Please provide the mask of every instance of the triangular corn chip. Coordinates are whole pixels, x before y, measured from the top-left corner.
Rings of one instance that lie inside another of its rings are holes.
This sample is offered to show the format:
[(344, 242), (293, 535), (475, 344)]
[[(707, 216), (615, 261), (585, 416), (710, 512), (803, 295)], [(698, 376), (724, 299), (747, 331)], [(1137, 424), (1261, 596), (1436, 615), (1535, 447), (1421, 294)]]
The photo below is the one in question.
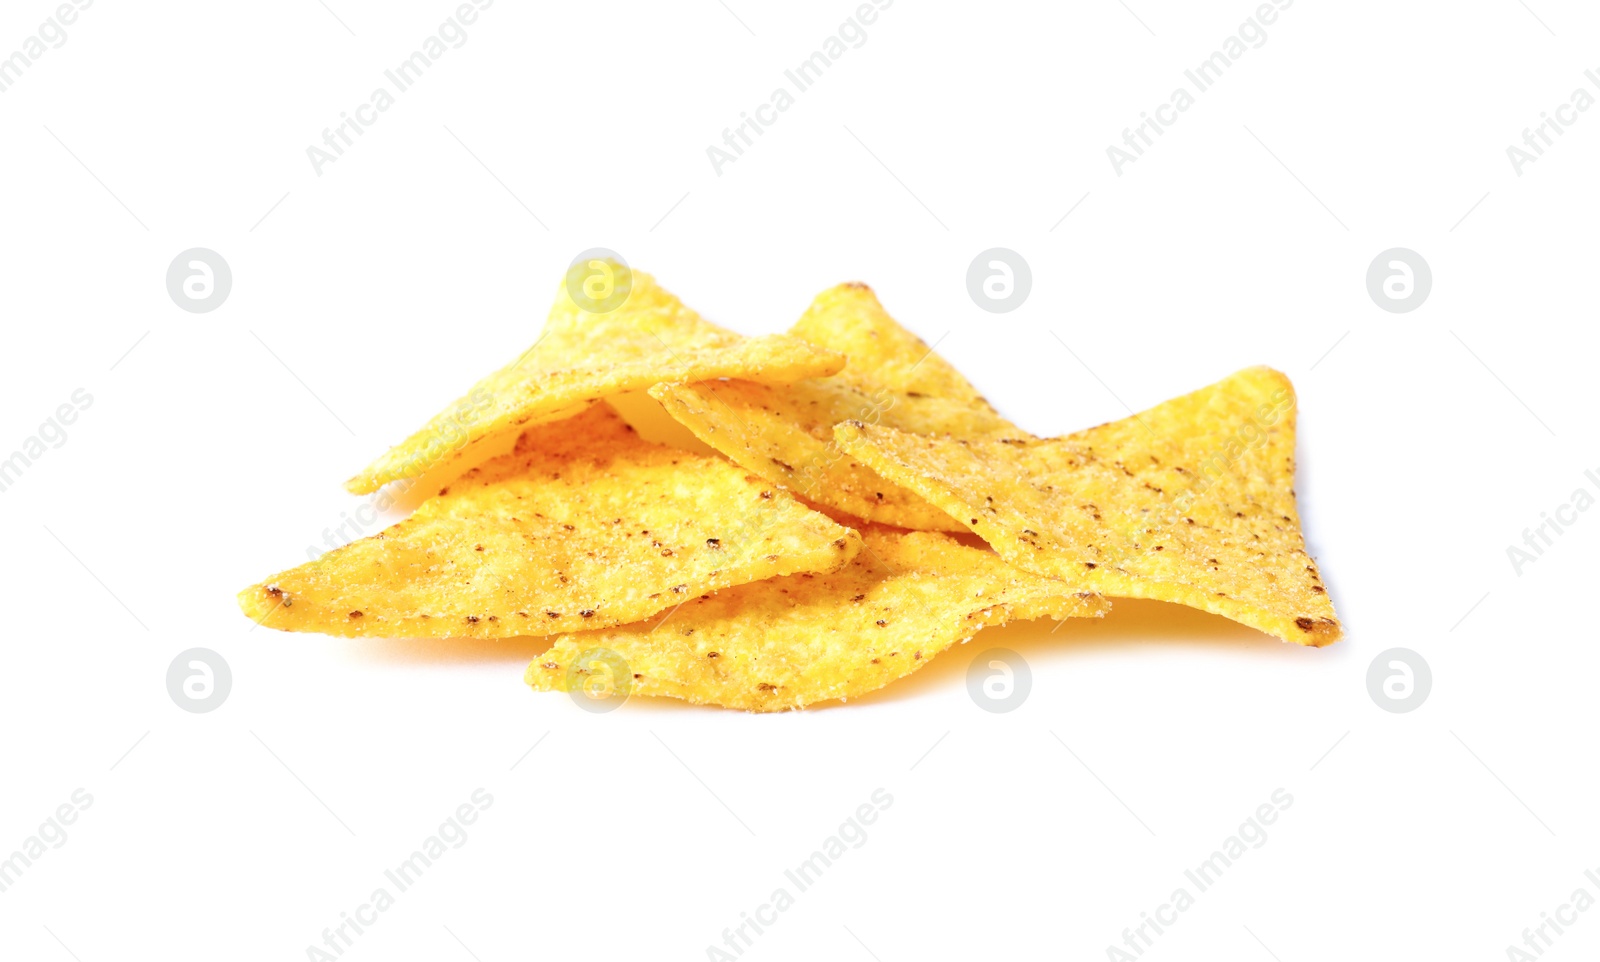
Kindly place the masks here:
[(702, 440), (750, 470), (792, 490), (805, 499), (871, 521), (922, 530), (963, 531), (965, 526), (911, 491), (887, 480), (838, 449), (831, 431), (836, 422), (855, 420), (884, 424), (913, 433), (971, 438), (1028, 436), (998, 414), (957, 371), (916, 336), (892, 320), (868, 286), (851, 282), (821, 293), (789, 333), (819, 347), (848, 355), (847, 367), (838, 375), (774, 386), (746, 382), (657, 385), (650, 393)]
[(865, 549), (836, 573), (799, 575), (756, 583), (693, 600), (660, 622), (565, 635), (527, 668), (526, 681), (538, 691), (585, 688), (584, 672), (598, 651), (613, 669), (625, 662), (627, 677), (611, 683), (634, 694), (675, 697), (692, 702), (755, 711), (775, 711), (866, 694), (909, 674), (952, 645), (967, 641), (983, 627), (1032, 618), (1100, 617), (1110, 607), (1104, 598), (1011, 567), (987, 550), (967, 547), (945, 533), (899, 531), (874, 525), (863, 530)]
[(411, 517), (372, 537), (354, 542), (242, 592), (238, 599), (245, 613), (271, 628), (346, 636), (488, 638), (547, 634), (638, 621), (704, 593), (795, 572), (837, 570), (859, 551), (860, 536), (719, 457), (695, 455), (641, 440), (605, 403), (575, 417), (530, 429), (519, 440), (516, 452), (485, 462), (421, 505)]
[(977, 440), (921, 437), (861, 423), (839, 425), (835, 434), (844, 449), (888, 478), (910, 488), (970, 526), (1011, 564), (1113, 597), (1148, 598), (1180, 603), (1221, 615), (1289, 641), (1318, 647), (1339, 639), (1342, 630), (1302, 537), (1294, 493), (1295, 395), (1286, 376), (1259, 366), (1121, 421), (1053, 439)]
[(783, 382), (835, 373), (845, 364), (841, 356), (785, 335), (746, 338), (706, 322), (648, 275), (611, 262), (618, 275), (631, 277), (631, 292), (621, 306), (607, 313), (590, 313), (577, 306), (563, 282), (540, 339), (518, 359), (480, 381), (470, 391), (400, 445), (394, 447), (345, 484), (348, 491), (359, 494), (467, 458), (485, 445), (530, 425), (571, 416), (596, 399), (645, 388), (662, 381), (736, 377), (759, 382)]

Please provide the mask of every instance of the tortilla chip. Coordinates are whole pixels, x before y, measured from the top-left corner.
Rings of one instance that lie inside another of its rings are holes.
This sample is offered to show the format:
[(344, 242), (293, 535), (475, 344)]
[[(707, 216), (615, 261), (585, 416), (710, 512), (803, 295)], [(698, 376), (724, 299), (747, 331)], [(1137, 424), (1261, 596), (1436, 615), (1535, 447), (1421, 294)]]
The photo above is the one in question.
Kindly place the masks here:
[(531, 429), (520, 438), (515, 452), (477, 466), (419, 507), (409, 519), (243, 591), (238, 598), (244, 612), (270, 628), (344, 636), (493, 638), (550, 634), (637, 621), (699, 595), (757, 580), (801, 572), (838, 570), (860, 548), (860, 535), (801, 505), (790, 496), (715, 455), (695, 455), (640, 440), (607, 404), (599, 404), (577, 417)]
[(843, 448), (887, 477), (910, 488), (965, 522), (1005, 559), (1019, 567), (1114, 597), (1148, 598), (1180, 603), (1221, 615), (1289, 641), (1318, 647), (1336, 641), (1343, 632), (1302, 537), (1294, 494), (1295, 396), (1287, 377), (1260, 366), (1123, 420), (1055, 439), (978, 440), (921, 437), (861, 423), (839, 425), (835, 434)]
[(1110, 606), (1104, 598), (1010, 567), (986, 549), (964, 547), (951, 535), (929, 532), (903, 532), (873, 525), (862, 532), (866, 548), (847, 566), (835, 573), (805, 574), (747, 585), (713, 596), (698, 597), (661, 622), (565, 635), (527, 668), (526, 681), (537, 690), (567, 690), (583, 685), (583, 667), (597, 651), (620, 655), (631, 674), (630, 692), (753, 711), (776, 711), (866, 694), (916, 670), (953, 644), (967, 641), (981, 628), (1029, 618), (1101, 617)]
[(832, 377), (771, 386), (746, 382), (657, 385), (650, 393), (699, 438), (748, 469), (786, 487), (807, 500), (871, 521), (922, 530), (965, 531), (965, 526), (908, 489), (888, 481), (840, 450), (833, 439), (832, 426), (847, 419), (876, 422), (914, 433), (972, 438), (1029, 436), (996, 413), (965, 378), (920, 339), (891, 319), (868, 286), (851, 282), (821, 293), (789, 334), (848, 357), (846, 369)]
[[(410, 438), (394, 447), (345, 484), (348, 491), (359, 494), (375, 491), (386, 483), (420, 475), (435, 467), (466, 459), (481, 448), (528, 425), (570, 417), (595, 400), (668, 380), (694, 380), (736, 377), (758, 382), (783, 382), (835, 373), (844, 366), (844, 357), (782, 334), (747, 339), (707, 322), (643, 272), (631, 271), (631, 292), (622, 306), (602, 315), (580, 309), (563, 282), (541, 338), (518, 359), (484, 379)], [(613, 263), (614, 270), (628, 272), (628, 267)]]

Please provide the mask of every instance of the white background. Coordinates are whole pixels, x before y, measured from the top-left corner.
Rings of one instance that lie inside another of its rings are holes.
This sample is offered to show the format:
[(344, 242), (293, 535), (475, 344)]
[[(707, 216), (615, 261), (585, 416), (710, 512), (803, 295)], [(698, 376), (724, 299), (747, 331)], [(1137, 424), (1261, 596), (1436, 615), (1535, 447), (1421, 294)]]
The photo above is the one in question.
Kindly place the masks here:
[[(703, 958), (878, 787), (895, 801), (853, 848), (744, 952), (745, 959), (1102, 958), (1280, 787), (1294, 802), (1253, 848), (1143, 953), (1147, 959), (1500, 959), (1597, 868), (1593, 590), (1600, 512), (1589, 512), (1519, 576), (1505, 552), (1600, 469), (1594, 418), (1597, 109), (1518, 176), (1505, 151), (1600, 69), (1600, 12), (1575, 0), (1297, 3), (1120, 178), (1105, 154), (1254, 11), (1251, 2), (897, 3), (720, 178), (705, 153), (851, 14), (854, 3), (497, 3), (338, 161), (315, 174), (306, 152), (452, 13), (451, 2), (298, 1), (268, 5), (95, 3), (0, 99), (0, 253), (5, 341), (0, 393), (0, 458), (15, 450), (79, 387), (94, 404), (0, 499), (4, 669), (0, 689), (0, 856), (19, 845), (80, 787), (94, 803), (0, 898), (0, 956), (22, 959), (300, 959), (480, 786), (495, 799), (470, 832), (343, 953), (345, 959)], [(359, 504), (340, 482), (534, 338), (568, 260), (593, 245), (617, 249), (711, 319), (747, 334), (784, 330), (822, 288), (860, 278), (1019, 424), (1042, 435), (1102, 423), (1261, 362), (1288, 372), (1300, 392), (1299, 489), (1307, 536), (1349, 634), (1331, 649), (1302, 650), (1197, 611), (1126, 602), (1102, 624), (1024, 624), (990, 632), (881, 694), (843, 706), (766, 717), (638, 699), (602, 716), (522, 685), (522, 668), (544, 643), (356, 642), (251, 629), (234, 592), (293, 563)], [(1034, 666), (1033, 695), (1010, 715), (976, 709), (963, 683), (971, 657), (992, 644), (1016, 649)], [(980, 312), (964, 287), (969, 260), (993, 245), (1018, 250), (1033, 266), (1033, 294), (1014, 314)], [(232, 697), (209, 715), (180, 711), (164, 686), (168, 662), (194, 645), (217, 649), (233, 667)], [(213, 314), (180, 312), (163, 286), (171, 259), (192, 246), (218, 250), (234, 273), (232, 296)], [(1395, 645), (1419, 651), (1433, 667), (1432, 697), (1409, 715), (1380, 711), (1365, 688), (1368, 663)], [(1379, 311), (1364, 287), (1369, 261), (1400, 245), (1432, 264), (1432, 296), (1411, 314)], [(20, 48), (54, 5), (20, 0), (0, 11), (0, 56)], [(1600, 950), (1600, 911), (1589, 910), (1545, 954), (1575, 960)]]

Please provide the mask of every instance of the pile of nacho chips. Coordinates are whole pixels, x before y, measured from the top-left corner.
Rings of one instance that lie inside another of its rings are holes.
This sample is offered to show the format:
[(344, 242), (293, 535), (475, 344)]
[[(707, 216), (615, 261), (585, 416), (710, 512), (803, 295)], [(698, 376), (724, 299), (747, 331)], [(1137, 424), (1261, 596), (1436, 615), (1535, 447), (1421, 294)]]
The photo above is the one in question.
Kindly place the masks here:
[[(582, 277), (569, 275), (538, 341), (346, 483), (357, 494), (443, 472), (452, 479), (403, 521), (240, 592), (240, 607), (260, 624), (284, 630), (393, 638), (553, 636), (552, 645), (527, 668), (526, 682), (539, 691), (589, 690), (599, 672), (609, 688), (754, 711), (788, 709), (865, 694), (890, 684), (984, 627), (1019, 619), (1105, 617), (1115, 598), (1149, 598), (1191, 606), (1306, 646), (1337, 641), (1342, 630), (1302, 535), (1294, 495), (1295, 395), (1286, 376), (1255, 367), (1126, 419), (1057, 438), (1036, 438), (998, 414), (948, 362), (890, 317), (867, 286), (851, 282), (823, 292), (787, 334), (747, 338), (708, 323), (647, 275), (611, 261), (574, 267), (605, 272), (607, 297), (591, 299)], [(704, 454), (642, 440), (606, 399), (643, 390), (712, 451)]]

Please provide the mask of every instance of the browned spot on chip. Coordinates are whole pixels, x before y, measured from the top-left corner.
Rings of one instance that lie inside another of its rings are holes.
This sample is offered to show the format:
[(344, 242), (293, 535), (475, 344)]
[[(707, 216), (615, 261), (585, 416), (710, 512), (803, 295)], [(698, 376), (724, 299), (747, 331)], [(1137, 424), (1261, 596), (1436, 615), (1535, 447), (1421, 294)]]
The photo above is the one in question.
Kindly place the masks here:
[[(616, 652), (645, 676), (633, 693), (666, 696), (748, 710), (772, 711), (865, 694), (915, 670), (949, 647), (966, 640), (983, 627), (1032, 618), (1098, 617), (1110, 607), (1101, 596), (1009, 566), (989, 550), (967, 547), (947, 534), (900, 531), (872, 524), (861, 529), (866, 546), (847, 567), (833, 573), (806, 573), (736, 587), (686, 603), (673, 617), (674, 631), (655, 631), (651, 622), (560, 636), (540, 663), (570, 664), (585, 650), (599, 646)], [(566, 676), (529, 669), (525, 679), (537, 689), (560, 690)]]
[[(423, 613), (468, 626), (461, 633), (482, 639), (560, 631), (558, 611), (588, 611), (586, 627), (638, 622), (672, 605), (668, 592), (677, 585), (701, 593), (801, 571), (837, 569), (859, 549), (859, 535), (781, 492), (766, 500), (756, 497), (766, 484), (714, 454), (698, 455), (643, 441), (603, 402), (569, 419), (537, 425), (523, 435), (512, 453), (483, 463), (452, 485), (449, 495), (425, 500), (410, 517), (385, 531), (386, 537), (359, 540), (270, 579), (277, 596), (253, 587), (240, 595), (240, 604), (251, 617), (270, 628), (350, 636), (431, 637), (440, 634)], [(664, 550), (631, 531), (685, 531), (708, 517), (742, 532), (737, 550), (720, 543)], [(513, 612), (548, 611), (549, 622), (514, 624)]]
[(478, 383), (409, 438), (383, 455), (345, 484), (352, 493), (370, 493), (388, 482), (420, 475), (436, 467), (458, 463), (519, 428), (571, 416), (598, 399), (645, 388), (668, 379), (695, 381), (734, 376), (759, 383), (781, 383), (836, 373), (845, 365), (843, 356), (789, 334), (746, 338), (706, 322), (646, 274), (612, 262), (611, 271), (630, 275), (632, 288), (625, 303), (602, 315), (584, 311), (571, 299), (564, 277), (542, 335), (528, 351)]
[(650, 393), (699, 438), (748, 469), (786, 485), (806, 499), (859, 518), (916, 529), (962, 531), (960, 523), (904, 487), (891, 484), (858, 461), (842, 456), (832, 442), (832, 426), (843, 420), (891, 425), (909, 432), (966, 437), (1028, 437), (994, 411), (965, 378), (921, 340), (890, 317), (869, 287), (845, 284), (820, 293), (789, 333), (814, 345), (848, 355), (848, 365), (836, 375), (775, 385), (750, 383), (750, 379), (698, 384), (680, 377), (652, 388)]
[[(1323, 646), (1341, 635), (1330, 601), (1310, 571), (1294, 504), (1295, 397), (1287, 377), (1267, 368), (1253, 368), (1129, 418), (1067, 436), (1008, 445), (994, 439), (919, 436), (883, 426), (839, 424), (834, 436), (850, 456), (957, 517), (978, 517), (971, 527), (1010, 563), (1037, 573), (1080, 582), (1107, 595), (1167, 600), (1216, 613), (1290, 641)], [(1072, 509), (1084, 500), (1099, 507), (1093, 520)], [(1311, 630), (1298, 621), (1308, 611), (1316, 616)], [(1160, 552), (1139, 548), (1159, 541)], [(1044, 532), (1042, 540), (1031, 540), (1030, 531)]]

